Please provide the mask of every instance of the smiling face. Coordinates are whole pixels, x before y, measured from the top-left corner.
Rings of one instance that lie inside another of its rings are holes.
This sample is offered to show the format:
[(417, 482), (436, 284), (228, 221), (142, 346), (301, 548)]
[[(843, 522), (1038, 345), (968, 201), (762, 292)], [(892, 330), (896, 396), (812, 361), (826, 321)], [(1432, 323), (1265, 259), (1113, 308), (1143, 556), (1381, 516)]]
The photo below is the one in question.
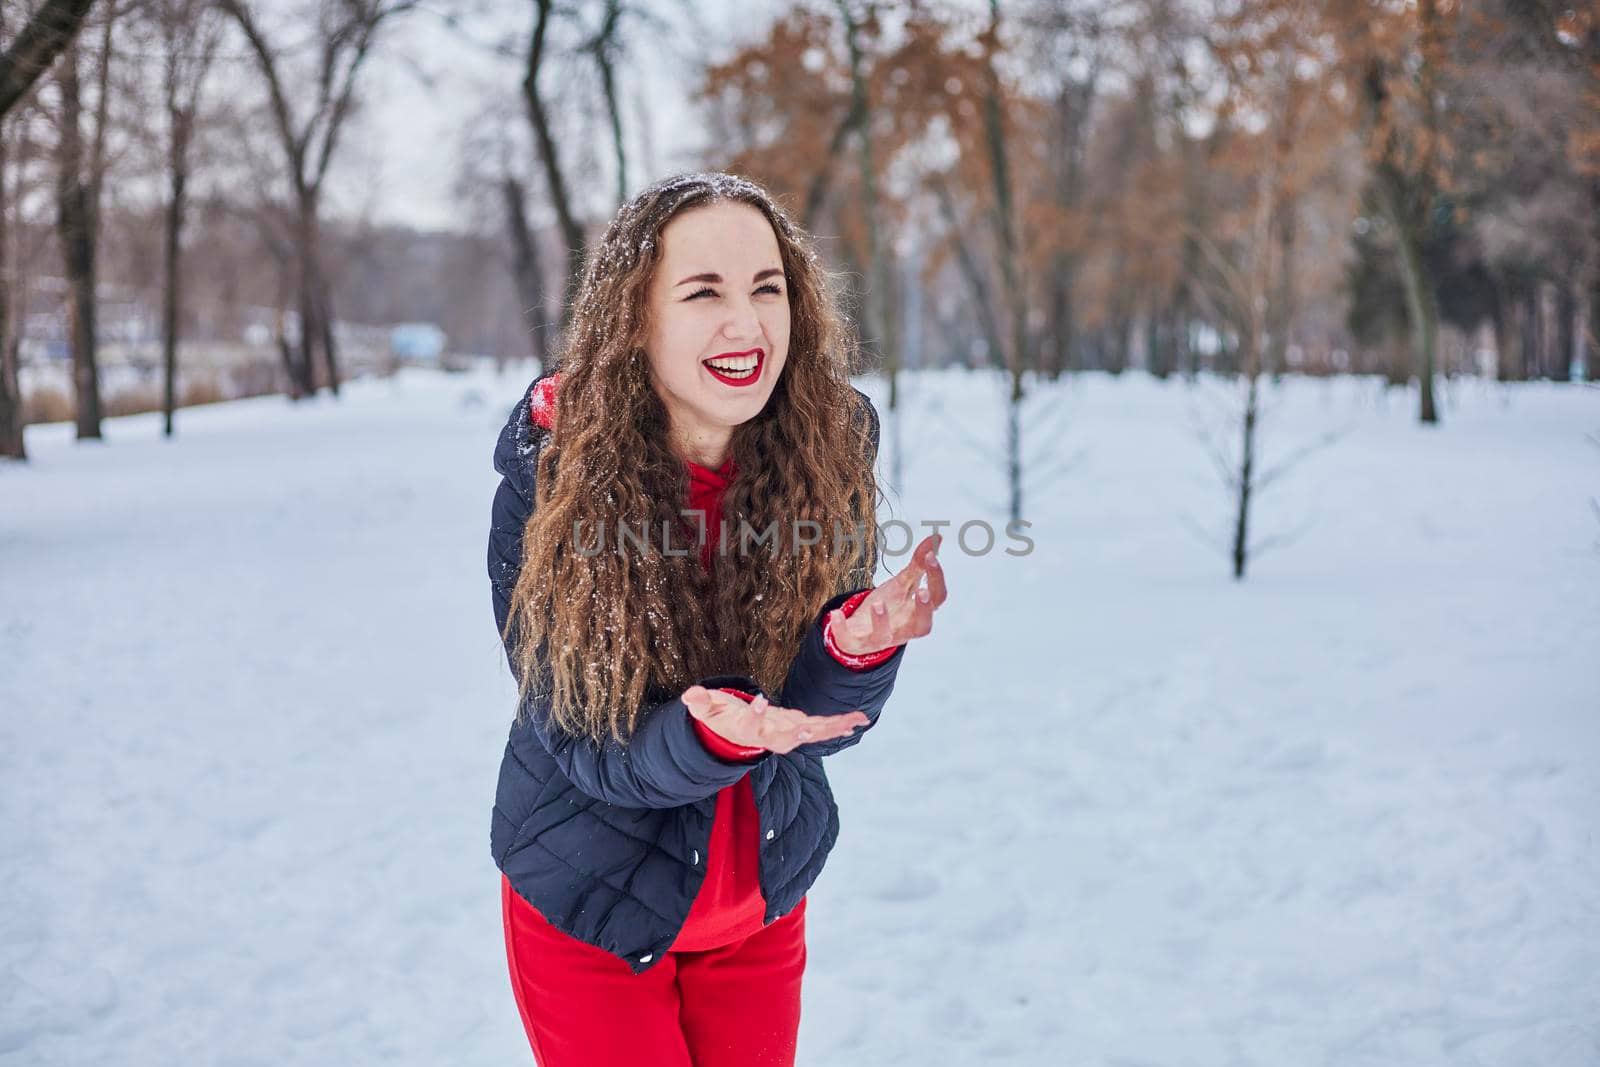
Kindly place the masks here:
[(790, 302), (777, 239), (764, 213), (749, 204), (723, 201), (691, 208), (675, 216), (661, 231), (662, 255), (649, 285), (649, 332), (644, 344), (653, 385), (669, 415), (674, 447), (688, 458), (713, 468), (722, 464), (733, 429), (763, 411), (787, 358), (790, 329)]

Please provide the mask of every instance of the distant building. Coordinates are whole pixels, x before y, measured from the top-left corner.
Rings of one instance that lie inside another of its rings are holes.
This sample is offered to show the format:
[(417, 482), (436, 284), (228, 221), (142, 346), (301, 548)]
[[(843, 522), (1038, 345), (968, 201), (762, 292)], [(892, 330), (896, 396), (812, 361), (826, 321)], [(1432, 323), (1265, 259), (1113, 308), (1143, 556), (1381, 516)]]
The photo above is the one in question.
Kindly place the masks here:
[(390, 329), (390, 347), (393, 354), (401, 361), (433, 365), (440, 363), (446, 348), (447, 334), (434, 323), (421, 322), (396, 325)]

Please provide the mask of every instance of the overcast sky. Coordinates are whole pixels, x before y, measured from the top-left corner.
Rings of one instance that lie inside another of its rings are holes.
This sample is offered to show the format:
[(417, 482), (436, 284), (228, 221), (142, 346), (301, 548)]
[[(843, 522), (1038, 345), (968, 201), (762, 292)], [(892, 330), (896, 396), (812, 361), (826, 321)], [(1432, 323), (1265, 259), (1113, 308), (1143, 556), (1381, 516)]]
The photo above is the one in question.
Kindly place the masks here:
[[(424, 11), (393, 27), (361, 79), (364, 108), (336, 162), (337, 176), (331, 208), (338, 214), (369, 212), (374, 219), (431, 228), (464, 226), (468, 210), (451, 191), (459, 172), (464, 130), (489, 100), (503, 95), (511, 120), (525, 125), (518, 97), (522, 70), (515, 61), (503, 61), (445, 28), (440, 19)], [(697, 53), (727, 50), (732, 43), (762, 32), (777, 11), (773, 0), (747, 0), (736, 7), (728, 0), (698, 0), (696, 7), (705, 25), (705, 33), (680, 32), (676, 44), (645, 34), (647, 47), (636, 48), (618, 75), (624, 99), (624, 127), (630, 142), (630, 194), (665, 174), (693, 166), (706, 137), (687, 99)], [(531, 4), (506, 2), (507, 29), (518, 34), (519, 49), (532, 27)], [(610, 136), (603, 127), (594, 131), (600, 156), (610, 161)], [(660, 4), (677, 26), (686, 22), (672, 4)], [(647, 173), (643, 154), (647, 138), (656, 173)], [(542, 181), (532, 186), (535, 201), (544, 201)], [(493, 36), (485, 27), (473, 33), (485, 42)], [(548, 92), (553, 83), (547, 78), (540, 83)]]

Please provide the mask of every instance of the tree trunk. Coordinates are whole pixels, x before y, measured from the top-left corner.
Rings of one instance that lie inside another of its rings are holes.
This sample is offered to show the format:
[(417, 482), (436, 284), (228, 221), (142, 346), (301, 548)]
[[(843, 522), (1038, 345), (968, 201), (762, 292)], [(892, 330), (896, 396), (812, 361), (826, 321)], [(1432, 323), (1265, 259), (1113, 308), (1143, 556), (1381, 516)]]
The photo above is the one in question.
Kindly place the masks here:
[(1050, 357), (1045, 371), (1053, 381), (1063, 373), (1080, 369), (1076, 350), (1075, 324), (1071, 296), (1073, 272), (1070, 258), (1063, 253), (1058, 253), (1055, 258), (1056, 267), (1049, 282), (1049, 307)]
[(1578, 309), (1574, 282), (1563, 278), (1556, 286), (1555, 310), (1556, 318), (1553, 333), (1553, 349), (1549, 366), (1551, 379), (1560, 382), (1571, 381), (1571, 368), (1577, 336), (1576, 329)]
[(307, 381), (313, 394), (319, 386), (317, 371), (314, 361), (315, 348), (320, 347), (323, 358), (322, 373), (332, 396), (338, 397), (340, 384), (334, 328), (334, 311), (330, 287), (323, 266), (320, 237), (320, 187), (306, 187), (300, 197), (300, 256), (303, 284), (303, 299), (311, 315), (302, 322), (302, 347), (306, 360)]
[[(332, 386), (335, 360), (326, 348), (331, 338), (331, 328), (325, 317), (330, 307), (325, 300), (325, 288), (320, 259), (320, 233), (317, 190), (302, 188), (298, 198), (299, 219), (296, 229), (296, 251), (300, 269), (299, 303), (300, 319), (300, 373), (304, 395), (311, 396), (318, 391), (326, 373), (328, 385)], [(319, 348), (323, 350), (324, 359), (319, 373), (317, 357)]]
[(1600, 264), (1597, 264), (1588, 294), (1587, 323), (1584, 340), (1584, 376), (1586, 381), (1593, 382), (1600, 381)]
[(1193, 366), (1194, 356), (1190, 342), (1190, 328), (1188, 315), (1185, 309), (1188, 296), (1181, 285), (1171, 307), (1168, 328), (1168, 340), (1171, 347), (1171, 360), (1173, 372), (1192, 380), (1196, 373)]
[(294, 368), (297, 387), (297, 399), (312, 396), (316, 391), (314, 338), (319, 333), (316, 322), (317, 311), (313, 281), (302, 251), (301, 256), (298, 293), (299, 336)]
[[(1277, 380), (1288, 370), (1287, 357), (1289, 333), (1294, 320), (1296, 295), (1294, 285), (1293, 256), (1296, 232), (1295, 225), (1295, 201), (1285, 195), (1278, 205), (1274, 227), (1278, 241), (1278, 266), (1276, 282), (1270, 304), (1271, 314), (1268, 329), (1268, 349), (1266, 355), (1266, 370)], [(1279, 149), (1287, 156), (1288, 146)], [(1287, 131), (1288, 124), (1283, 122), (1282, 127)]]
[(280, 307), (277, 316), (275, 338), (277, 347), (280, 353), (288, 383), (290, 401), (298, 401), (305, 396), (301, 367), (288, 340), (284, 324), (285, 315)]
[(1538, 378), (1541, 374), (1544, 363), (1545, 335), (1542, 294), (1542, 283), (1536, 281), (1528, 287), (1523, 325), (1522, 357), (1520, 371), (1522, 379)]
[(543, 287), (538, 258), (532, 235), (528, 228), (525, 210), (525, 189), (518, 179), (509, 176), (504, 179), (502, 189), (506, 207), (508, 230), (512, 252), (514, 290), (517, 294), (522, 317), (527, 329), (532, 354), (542, 368), (547, 358), (545, 310), (542, 294)]
[[(23, 430), (22, 398), (14, 350), (11, 344), (10, 291), (9, 280), (11, 276), (8, 229), (10, 196), (6, 182), (8, 173), (8, 154), (5, 134), (4, 109), (0, 107), (0, 458), (26, 459)], [(42, 68), (35, 70), (38, 60), (31, 60), (32, 77), (36, 79)], [(7, 29), (5, 13), (0, 11), (0, 32)]]
[[(1600, 381), (1600, 175), (1595, 175), (1590, 181), (1590, 194), (1592, 210), (1592, 233), (1587, 299), (1586, 328), (1584, 332), (1584, 376), (1586, 381)], [(1590, 35), (1591, 52), (1600, 51), (1600, 27), (1591, 26)]]
[(1165, 326), (1168, 313), (1165, 307), (1152, 306), (1149, 310), (1145, 326), (1146, 367), (1149, 373), (1158, 379), (1166, 379), (1171, 373), (1170, 349), (1165, 332)]
[(341, 376), (339, 370), (335, 326), (336, 321), (331, 286), (322, 267), (319, 246), (314, 254), (316, 258), (313, 265), (317, 280), (318, 316), (327, 382), (332, 395), (337, 399), (340, 394)]
[[(5, 281), (6, 264), (0, 260), (0, 458), (27, 459), (23, 439), (23, 417), (18, 372), (13, 347), (10, 342), (9, 289)], [(5, 246), (4, 203), (0, 200), (0, 250)]]
[(1496, 376), (1499, 381), (1506, 382), (1521, 380), (1523, 341), (1522, 312), (1523, 307), (1520, 289), (1515, 282), (1508, 280), (1497, 281), (1495, 289), (1492, 321), (1496, 347)]
[(65, 49), (60, 64), (61, 111), (59, 121), (58, 160), (58, 230), (69, 290), (70, 333), (76, 403), (76, 435), (78, 439), (100, 439), (101, 408), (98, 385), (95, 321), (95, 275), (92, 204), (83, 180), (84, 150), (81, 126), (81, 104), (77, 48), (75, 44)]
[(7, 145), (4, 133), (4, 120), (0, 118), (0, 456), (25, 460), (24, 424), (18, 362), (18, 348), (12, 343), (11, 296), (9, 281), (11, 276), (10, 249), (8, 230), (10, 197), (7, 185), (8, 163)]
[(0, 456), (24, 460), (28, 459), (25, 446), (25, 409), (19, 379), (21, 331), (17, 330), (0, 330), (0, 337), (5, 337), (4, 346), (0, 351), (0, 377), (6, 381), (5, 389), (10, 401), (8, 410), (0, 411), (0, 433), (8, 434), (7, 438), (0, 438)]
[(1407, 220), (1394, 211), (1391, 221), (1395, 224), (1397, 243), (1400, 252), (1402, 281), (1409, 318), (1412, 326), (1413, 357), (1419, 382), (1420, 398), (1419, 420), (1427, 425), (1439, 422), (1434, 393), (1438, 314), (1432, 285), (1422, 260), (1420, 235)]
[(183, 161), (182, 134), (175, 134), (170, 170), (171, 194), (166, 217), (163, 310), (163, 343), (164, 385), (163, 393), (164, 435), (170, 438), (174, 433), (175, 409), (177, 405), (176, 385), (178, 373), (177, 356), (179, 323), (181, 235), (185, 206), (186, 167)]
[[(63, 211), (62, 234), (70, 290), (71, 338), (73, 353), (73, 375), (76, 397), (76, 438), (101, 438), (102, 405), (99, 391), (96, 320), (97, 309), (95, 251), (82, 204)], [(81, 188), (68, 196), (81, 197)]]
[(1237, 509), (1232, 550), (1233, 575), (1236, 580), (1242, 580), (1245, 575), (1248, 558), (1249, 513), (1253, 488), (1254, 456), (1254, 436), (1258, 414), (1258, 372), (1254, 355), (1247, 351), (1244, 361), (1248, 382), (1245, 411), (1242, 423), (1242, 443), (1240, 477), (1236, 490)]
[(1023, 396), (1020, 374), (1013, 370), (1011, 377), (1012, 386), (1007, 407), (1007, 428), (1008, 513), (1010, 522), (1017, 522), (1022, 519), (1023, 501), (1023, 484), (1021, 405)]
[(1399, 144), (1398, 121), (1388, 89), (1386, 59), (1374, 55), (1368, 59), (1363, 80), (1368, 112), (1367, 125), (1369, 134), (1382, 129), (1383, 140), (1373, 174), (1380, 209), (1392, 228), (1397, 248), (1401, 280), (1411, 331), (1413, 367), (1419, 379), (1420, 422), (1433, 425), (1439, 420), (1434, 398), (1438, 313), (1434, 282), (1422, 253), (1437, 198), (1433, 164), (1440, 126), (1434, 82), (1442, 51), (1437, 0), (1417, 0), (1417, 15), (1421, 39), (1415, 68), (1422, 114), (1418, 142), (1421, 158), (1407, 162)]

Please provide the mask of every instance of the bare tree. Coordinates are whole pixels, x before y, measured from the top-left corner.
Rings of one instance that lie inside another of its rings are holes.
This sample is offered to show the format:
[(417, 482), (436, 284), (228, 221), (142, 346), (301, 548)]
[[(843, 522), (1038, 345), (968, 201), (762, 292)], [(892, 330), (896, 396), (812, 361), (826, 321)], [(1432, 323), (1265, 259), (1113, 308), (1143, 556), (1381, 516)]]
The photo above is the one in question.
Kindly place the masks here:
[(899, 392), (902, 357), (899, 341), (899, 314), (892, 280), (897, 272), (882, 221), (873, 148), (873, 113), (869, 87), (869, 70), (862, 37), (876, 34), (878, 18), (877, 4), (867, 3), (857, 12), (854, 0), (836, 0), (844, 28), (851, 80), (851, 105), (844, 127), (856, 132), (859, 140), (859, 162), (871, 286), (865, 305), (867, 321), (873, 326), (871, 339), (880, 356), (876, 365), (888, 380), (888, 412), (891, 462), (889, 482), (896, 492), (904, 485), (903, 438)]
[[(72, 34), (42, 31), (38, 24), (49, 9), (41, 9), (25, 26), (0, 59), (0, 86), (6, 86), (0, 97), (0, 183), (0, 456), (26, 460), (22, 404), (19, 376), (20, 329), (16, 328), (11, 317), (13, 264), (8, 224), (14, 199), (8, 181), (11, 169), (8, 115), (14, 116), (15, 105), (57, 54), (56, 43), (65, 44)], [(0, 41), (11, 29), (7, 9), (0, 8)]]
[[(11, 236), (6, 225), (11, 216), (10, 151), (4, 120), (0, 117), (0, 456), (13, 459), (27, 459), (27, 447), (22, 440), (22, 388), (18, 372), (20, 344), (13, 344), (11, 320)], [(21, 341), (21, 330), (17, 330), (18, 341)]]
[(93, 75), (97, 84), (92, 131), (85, 137), (81, 74), (82, 44), (75, 39), (63, 52), (56, 72), (61, 103), (57, 117), (58, 229), (69, 289), (69, 306), (77, 439), (100, 439), (102, 411), (99, 383), (97, 336), (97, 254), (101, 197), (106, 169), (106, 142), (109, 120), (113, 28), (118, 13), (112, 7), (101, 23), (100, 46), (94, 56)]
[(584, 49), (593, 56), (599, 73), (610, 125), (616, 165), (616, 202), (620, 206), (628, 197), (627, 158), (616, 80), (616, 63), (621, 53), (620, 24), (625, 9), (620, 0), (603, 0), (601, 26)]
[(983, 124), (993, 187), (993, 229), (998, 238), (999, 264), (1009, 321), (1009, 334), (1001, 348), (1011, 384), (1007, 414), (1006, 446), (1009, 493), (1009, 516), (1012, 521), (1020, 521), (1023, 505), (1023, 454), (1022, 427), (1023, 375), (1029, 356), (1028, 299), (1021, 266), (1021, 246), (1007, 132), (1004, 98), (996, 57), (1001, 47), (1002, 18), (999, 0), (989, 0), (990, 23), (981, 37), (985, 80), (983, 90)]
[[(1236, 453), (1208, 439), (1212, 459), (1230, 494), (1232, 518), (1227, 547), (1235, 580), (1244, 579), (1249, 560), (1274, 542), (1274, 538), (1257, 538), (1251, 526), (1256, 497), (1312, 449), (1304, 449), (1270, 469), (1263, 469), (1258, 433), (1262, 415), (1260, 379), (1293, 317), (1293, 289), (1281, 281), (1289, 273), (1294, 241), (1285, 235), (1286, 219), (1294, 213), (1307, 158), (1320, 163), (1325, 144), (1308, 131), (1304, 116), (1319, 87), (1300, 73), (1316, 67), (1303, 52), (1298, 29), (1305, 21), (1305, 0), (1256, 0), (1233, 20), (1222, 20), (1210, 43), (1229, 84), (1226, 107), (1251, 119), (1261, 132), (1238, 136), (1229, 166), (1238, 168), (1246, 191), (1236, 210), (1219, 219), (1212, 233), (1184, 223), (1201, 265), (1192, 281), (1194, 292), (1212, 316), (1236, 337), (1243, 396), (1234, 427), (1238, 442)], [(1316, 442), (1313, 448), (1332, 442), (1337, 433)]]
[(1397, 264), (1412, 334), (1413, 361), (1420, 388), (1419, 420), (1426, 425), (1439, 422), (1434, 389), (1440, 316), (1437, 297), (1437, 274), (1426, 247), (1437, 228), (1447, 170), (1446, 120), (1440, 109), (1449, 82), (1448, 49), (1452, 6), (1435, 0), (1419, 0), (1414, 4), (1379, 13), (1329, 3), (1325, 9), (1338, 15), (1328, 24), (1339, 31), (1342, 56), (1353, 92), (1365, 105), (1362, 127), (1367, 142), (1376, 203), (1394, 235)]
[[(547, 361), (550, 341), (546, 307), (546, 268), (529, 215), (528, 169), (532, 157), (523, 136), (530, 131), (519, 102), (514, 119), (498, 93), (486, 101), (464, 121), (456, 176), (452, 185), (453, 195), (465, 212), (468, 229), (505, 250), (499, 255), (508, 269), (520, 327), (518, 337), (541, 366)], [(454, 20), (449, 26), (465, 41), (500, 59), (523, 60), (520, 50), (507, 43), (485, 45), (473, 38)], [(505, 371), (510, 353), (497, 345), (495, 351), (497, 374)], [(495, 233), (502, 235), (498, 242), (488, 236)]]
[(549, 341), (546, 334), (544, 318), (544, 301), (545, 282), (533, 234), (529, 226), (525, 209), (526, 193), (523, 181), (515, 175), (508, 173), (501, 178), (507, 228), (511, 244), (513, 280), (534, 357), (543, 366), (547, 360)]
[(530, 40), (522, 88), (524, 103), (561, 236), (567, 250), (567, 278), (561, 302), (560, 328), (563, 332), (571, 319), (571, 297), (576, 293), (584, 262), (584, 232), (574, 208), (564, 170), (539, 84), (539, 77), (547, 57), (546, 46), (553, 13), (552, 0), (535, 0), (535, 18)]
[(320, 346), (328, 386), (336, 397), (340, 391), (331, 289), (323, 264), (320, 215), (323, 186), (343, 128), (354, 106), (356, 82), (384, 23), (416, 6), (417, 0), (322, 0), (316, 9), (317, 55), (310, 82), (312, 103), (297, 120), (293, 96), (302, 83), (290, 75), (287, 49), (269, 40), (254, 0), (217, 0), (222, 9), (240, 26), (268, 90), (270, 111), (285, 159), (292, 198), (297, 211), (295, 242), (300, 271), (301, 350), (297, 369), (303, 394), (316, 391), (315, 348)]
[[(56, 178), (54, 136), (38, 92), (32, 92), (0, 122), (0, 376), (5, 384), (0, 396), (0, 425), (4, 425), (7, 442), (0, 454), (26, 460), (24, 434), (27, 412), (20, 386), (21, 354), (29, 304), (34, 293), (58, 273), (48, 264), (58, 244), (55, 229), (43, 212), (53, 201)], [(30, 204), (35, 208), (31, 218), (26, 209)]]
[(166, 166), (169, 189), (165, 223), (162, 317), (164, 382), (163, 389), (164, 436), (173, 436), (178, 369), (177, 360), (180, 327), (182, 235), (188, 206), (187, 193), (191, 163), (190, 156), (202, 90), (221, 39), (222, 26), (218, 10), (210, 0), (155, 0), (150, 13), (157, 23), (163, 57), (162, 84), (166, 119)]
[[(1038, 68), (1059, 72), (1052, 105), (1054, 115), (1049, 138), (1049, 163), (1056, 209), (1063, 220), (1076, 220), (1081, 212), (1085, 181), (1084, 176), (1091, 111), (1097, 94), (1104, 58), (1104, 33), (1101, 14), (1092, 4), (1073, 10), (1052, 5), (1037, 20)], [(1074, 288), (1081, 254), (1075, 249), (1074, 233), (1068, 233), (1053, 255), (1046, 297), (1047, 330), (1044, 371), (1052, 378), (1079, 368)]]
[[(0, 116), (0, 457), (26, 459), (17, 348), (12, 344), (11, 295), (11, 262), (8, 226), (11, 198), (8, 182), (10, 168), (8, 138), (4, 118)], [(4, 32), (4, 13), (0, 11), (0, 32)]]

